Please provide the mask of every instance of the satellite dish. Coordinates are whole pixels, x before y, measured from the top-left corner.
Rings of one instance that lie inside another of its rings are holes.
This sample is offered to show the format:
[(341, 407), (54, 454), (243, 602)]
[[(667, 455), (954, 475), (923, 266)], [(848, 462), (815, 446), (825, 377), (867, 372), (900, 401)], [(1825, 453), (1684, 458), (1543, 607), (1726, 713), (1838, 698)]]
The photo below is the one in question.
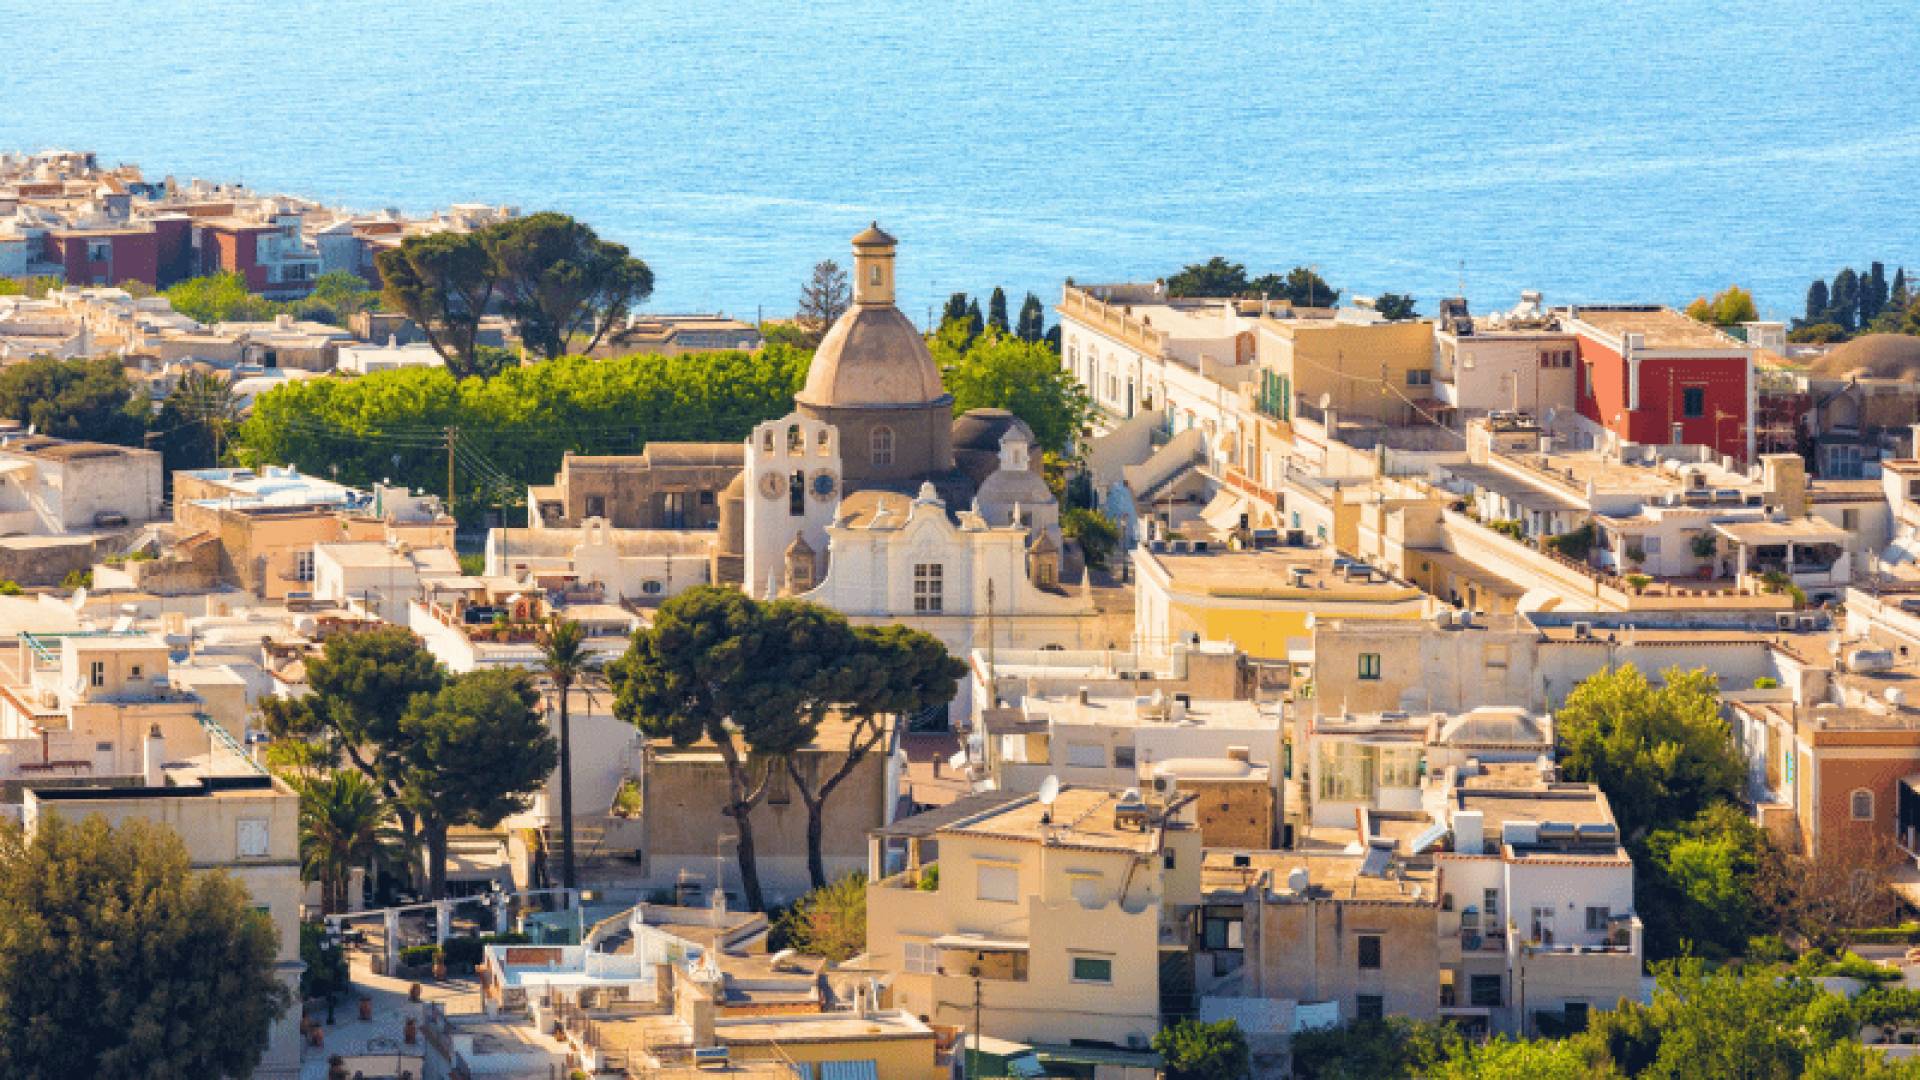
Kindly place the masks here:
[(1050, 775), (1043, 780), (1038, 793), (1038, 798), (1042, 805), (1051, 807), (1057, 799), (1061, 789), (1061, 785), (1058, 775)]
[(70, 603), (71, 608), (77, 612), (81, 611), (84, 607), (88, 596), (88, 590), (84, 587), (77, 588), (72, 597)]

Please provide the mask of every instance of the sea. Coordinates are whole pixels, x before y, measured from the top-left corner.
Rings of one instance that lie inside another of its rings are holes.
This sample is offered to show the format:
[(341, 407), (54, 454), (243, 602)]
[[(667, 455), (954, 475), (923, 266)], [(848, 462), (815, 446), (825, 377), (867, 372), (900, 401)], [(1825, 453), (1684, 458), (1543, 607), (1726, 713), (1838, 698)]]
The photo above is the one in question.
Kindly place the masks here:
[(1258, 274), (1308, 264), (1348, 293), (1411, 292), (1429, 313), (1438, 297), (1464, 291), (1478, 311), (1512, 305), (1521, 289), (1541, 289), (1549, 302), (1684, 301), (1734, 282), (1753, 290), (1766, 316), (1797, 315), (1810, 279), (1876, 260), (1920, 271), (1920, 24), (1910, 3), (1440, 0), (913, 2), (654, 0), (274, 0), (68, 0), (52, 5), (0, 0), (0, 149), (90, 149), (158, 176), (207, 177), (369, 209), (483, 202), (571, 212), (646, 259), (658, 276), (650, 311), (787, 315), (816, 260), (847, 257), (847, 238), (874, 219), (899, 238), (901, 306), (919, 321), (951, 292), (1058, 295), (1062, 281), (1148, 280), (1220, 254)]

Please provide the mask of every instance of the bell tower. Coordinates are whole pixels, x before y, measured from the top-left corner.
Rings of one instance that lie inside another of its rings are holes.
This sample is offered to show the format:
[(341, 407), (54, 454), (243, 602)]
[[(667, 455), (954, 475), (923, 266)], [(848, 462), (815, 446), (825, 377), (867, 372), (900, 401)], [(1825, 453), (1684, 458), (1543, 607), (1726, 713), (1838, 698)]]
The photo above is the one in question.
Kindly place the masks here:
[(853, 238), (855, 272), (854, 277), (854, 302), (861, 306), (892, 306), (895, 302), (894, 260), (897, 243), (895, 238), (880, 229), (876, 222)]

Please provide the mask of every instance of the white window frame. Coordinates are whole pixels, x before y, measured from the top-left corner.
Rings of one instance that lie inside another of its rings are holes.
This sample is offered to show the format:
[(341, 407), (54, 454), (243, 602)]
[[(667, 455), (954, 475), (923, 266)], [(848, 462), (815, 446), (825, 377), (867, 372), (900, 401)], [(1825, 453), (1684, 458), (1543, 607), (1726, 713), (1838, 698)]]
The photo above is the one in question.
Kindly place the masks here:
[(978, 860), (976, 864), (976, 899), (982, 902), (1015, 904), (1019, 902), (1019, 872), (1017, 864)]
[[(1078, 984), (1112, 986), (1114, 962), (1110, 955), (1098, 955), (1072, 952), (1069, 956), (1069, 981)], [(1107, 973), (1105, 978), (1088, 978), (1080, 976), (1077, 966), (1082, 960), (1095, 963), (1102, 963), (1106, 965)]]

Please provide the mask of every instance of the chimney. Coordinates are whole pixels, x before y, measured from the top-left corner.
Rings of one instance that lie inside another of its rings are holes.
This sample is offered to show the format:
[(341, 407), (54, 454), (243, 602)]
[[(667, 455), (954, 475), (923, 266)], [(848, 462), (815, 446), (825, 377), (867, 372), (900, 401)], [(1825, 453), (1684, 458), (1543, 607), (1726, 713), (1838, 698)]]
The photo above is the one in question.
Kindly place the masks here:
[(143, 759), (143, 783), (149, 787), (161, 787), (165, 785), (164, 769), (166, 750), (165, 742), (158, 723), (153, 723), (150, 727), (144, 746)]

